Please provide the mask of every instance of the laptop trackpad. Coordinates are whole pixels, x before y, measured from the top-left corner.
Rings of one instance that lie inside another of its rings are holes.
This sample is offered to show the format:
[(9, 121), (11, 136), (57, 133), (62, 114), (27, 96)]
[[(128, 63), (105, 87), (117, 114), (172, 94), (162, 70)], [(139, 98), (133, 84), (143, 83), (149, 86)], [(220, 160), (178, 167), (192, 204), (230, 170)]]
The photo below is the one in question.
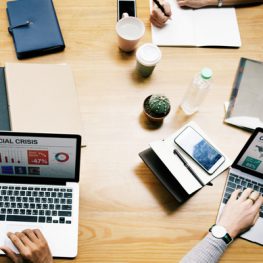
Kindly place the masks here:
[[(38, 229), (42, 230), (40, 225), (27, 225), (11, 224), (6, 226), (6, 233), (10, 232), (14, 233), (17, 232), (21, 232), (26, 229)], [(11, 249), (16, 253), (18, 254), (19, 253), (17, 249), (9, 238), (6, 235), (5, 239), (4, 244)]]

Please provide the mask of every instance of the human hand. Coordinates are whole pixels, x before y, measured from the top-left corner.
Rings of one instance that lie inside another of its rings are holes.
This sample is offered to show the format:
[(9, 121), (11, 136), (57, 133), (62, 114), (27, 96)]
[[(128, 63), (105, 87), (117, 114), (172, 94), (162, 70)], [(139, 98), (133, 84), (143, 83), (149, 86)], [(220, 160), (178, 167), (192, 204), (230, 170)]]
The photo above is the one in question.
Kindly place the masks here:
[(170, 5), (168, 2), (164, 1), (162, 1), (161, 4), (163, 6), (165, 13), (165, 14), (156, 6), (155, 5), (151, 13), (150, 18), (151, 23), (157, 27), (161, 28), (162, 27), (164, 26), (166, 22), (171, 16), (172, 15)]
[(177, 0), (179, 6), (182, 7), (188, 7), (198, 9), (196, 8), (201, 8), (207, 6), (215, 6), (219, 3), (218, 2), (217, 0)]
[(263, 204), (263, 198), (260, 193), (256, 192), (249, 188), (246, 188), (242, 193), (238, 199), (238, 196), (241, 190), (235, 190), (232, 194), (225, 207), (221, 215), (217, 224), (223, 226), (227, 231), (232, 238), (235, 238), (239, 234), (243, 232), (253, 226), (259, 217), (259, 212), (260, 208)]
[(40, 230), (37, 229), (33, 230), (27, 229), (21, 232), (11, 233), (9, 232), (7, 235), (8, 237), (13, 243), (18, 250), (20, 254), (17, 254), (8, 247), (0, 247), (0, 248), (12, 262), (17, 263), (29, 262), (30, 263), (52, 263), (53, 259), (49, 248), (46, 240)]

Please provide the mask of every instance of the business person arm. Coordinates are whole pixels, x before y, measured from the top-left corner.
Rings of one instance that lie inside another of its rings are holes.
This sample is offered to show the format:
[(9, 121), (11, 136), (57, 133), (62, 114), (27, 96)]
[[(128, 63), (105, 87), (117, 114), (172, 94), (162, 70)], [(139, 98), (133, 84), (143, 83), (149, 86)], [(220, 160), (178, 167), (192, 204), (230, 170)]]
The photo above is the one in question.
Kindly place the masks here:
[[(217, 0), (177, 0), (179, 6), (183, 7), (200, 8), (208, 6), (218, 6), (219, 1)], [(253, 4), (262, 3), (263, 1), (263, 0), (222, 0), (222, 6), (237, 6), (242, 5)]]
[(170, 18), (172, 14), (171, 11), (170, 4), (164, 0), (164, 1), (159, 0), (160, 4), (163, 6), (165, 13), (165, 15), (159, 7), (154, 4), (153, 3), (153, 8), (151, 13), (150, 15), (150, 19), (151, 23), (157, 27), (161, 28), (165, 25), (166, 21)]
[[(263, 198), (259, 192), (253, 192), (253, 190), (248, 188), (238, 197), (240, 190), (234, 191), (224, 209), (217, 223), (217, 225), (224, 227), (230, 236), (234, 239), (241, 233), (253, 226), (257, 220), (259, 216), (259, 212), (260, 208), (263, 204)], [(196, 245), (188, 254), (184, 256), (180, 263), (214, 263), (218, 262), (220, 258), (228, 246), (223, 239), (219, 239), (214, 237), (211, 233), (208, 233), (205, 238)]]
[(27, 229), (21, 232), (12, 233), (8, 233), (8, 237), (13, 243), (21, 254), (17, 254), (8, 247), (0, 247), (0, 248), (12, 262), (17, 263), (21, 263), (25, 262), (32, 263), (53, 263), (53, 259), (49, 248), (47, 242), (44, 237), (40, 230), (37, 229), (33, 230)]

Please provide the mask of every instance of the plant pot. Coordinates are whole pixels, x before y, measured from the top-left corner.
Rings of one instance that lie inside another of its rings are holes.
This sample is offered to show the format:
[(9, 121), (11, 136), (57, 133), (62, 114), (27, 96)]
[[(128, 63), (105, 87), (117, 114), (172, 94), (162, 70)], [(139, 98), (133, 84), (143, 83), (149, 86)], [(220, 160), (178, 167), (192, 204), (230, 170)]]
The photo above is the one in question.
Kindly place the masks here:
[(147, 107), (149, 100), (152, 95), (149, 95), (144, 101), (143, 105), (144, 111), (145, 114), (148, 119), (153, 122), (162, 122), (167, 115), (169, 114), (170, 110), (170, 105), (169, 108), (168, 112), (164, 115), (154, 115), (147, 111)]

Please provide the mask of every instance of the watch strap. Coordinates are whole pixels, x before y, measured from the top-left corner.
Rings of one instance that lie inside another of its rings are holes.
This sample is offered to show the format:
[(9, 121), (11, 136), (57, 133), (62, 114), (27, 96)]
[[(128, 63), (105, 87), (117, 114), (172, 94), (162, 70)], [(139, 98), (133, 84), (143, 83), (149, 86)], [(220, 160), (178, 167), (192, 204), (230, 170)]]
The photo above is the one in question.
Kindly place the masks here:
[(209, 233), (210, 231), (211, 233), (215, 238), (222, 239), (226, 244), (230, 244), (233, 240), (233, 238), (227, 233), (221, 238), (215, 237), (212, 232), (212, 228), (217, 225), (216, 224), (212, 225), (209, 229)]

